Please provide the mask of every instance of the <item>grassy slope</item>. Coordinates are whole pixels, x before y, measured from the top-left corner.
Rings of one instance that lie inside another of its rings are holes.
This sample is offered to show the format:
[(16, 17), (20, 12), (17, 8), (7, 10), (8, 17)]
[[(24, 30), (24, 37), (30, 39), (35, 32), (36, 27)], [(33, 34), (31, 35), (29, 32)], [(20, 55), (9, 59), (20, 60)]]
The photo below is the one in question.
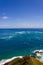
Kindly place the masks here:
[(22, 59), (18, 58), (15, 59), (10, 62), (5, 64), (6, 65), (43, 65), (43, 63), (40, 62), (40, 61), (33, 57), (27, 56), (23, 57)]
[(33, 65), (43, 65), (43, 63), (42, 63), (38, 60), (36, 58), (32, 58)]

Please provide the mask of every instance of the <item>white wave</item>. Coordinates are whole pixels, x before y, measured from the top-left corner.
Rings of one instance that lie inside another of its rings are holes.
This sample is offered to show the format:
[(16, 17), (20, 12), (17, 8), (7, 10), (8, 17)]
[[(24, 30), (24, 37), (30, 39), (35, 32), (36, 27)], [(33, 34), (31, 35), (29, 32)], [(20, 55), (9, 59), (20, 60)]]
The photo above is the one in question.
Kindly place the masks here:
[(14, 37), (13, 35), (9, 35), (11, 36), (6, 36), (0, 37), (0, 39), (6, 39), (6, 40), (10, 39)]
[(43, 32), (35, 31), (35, 33), (41, 33), (39, 34), (43, 33)]
[[(43, 48), (42, 50), (34, 50), (33, 53), (37, 52), (38, 51), (40, 52), (35, 54), (37, 55), (35, 56), (37, 56), (39, 61), (43, 63)], [(42, 53), (40, 53), (41, 51)]]
[(33, 53), (37, 52), (35, 51), (43, 52), (43, 48), (42, 50), (34, 50)]
[(14, 32), (17, 34), (22, 34), (26, 32), (24, 31), (20, 31), (22, 32)]
[[(36, 56), (42, 58), (43, 57), (43, 50), (34, 50), (33, 53), (36, 53)], [(37, 51), (39, 51), (37, 52)], [(36, 53), (37, 52), (37, 53)], [(39, 52), (39, 53), (38, 53)]]
[(2, 60), (0, 61), (0, 65), (4, 65), (6, 63), (10, 62), (16, 58), (22, 58), (24, 56), (15, 56), (17, 57), (13, 57), (9, 59)]
[(14, 38), (13, 37), (13, 36), (9, 36), (8, 39)]
[(37, 33), (42, 34), (43, 32), (37, 31), (23, 31), (19, 32), (15, 32), (19, 34), (30, 33), (28, 34), (33, 33)]
[(19, 32), (14, 32), (17, 34), (23, 34), (27, 33), (30, 34), (32, 32), (30, 31), (23, 31)]
[(37, 57), (41, 57), (42, 55), (37, 53)]

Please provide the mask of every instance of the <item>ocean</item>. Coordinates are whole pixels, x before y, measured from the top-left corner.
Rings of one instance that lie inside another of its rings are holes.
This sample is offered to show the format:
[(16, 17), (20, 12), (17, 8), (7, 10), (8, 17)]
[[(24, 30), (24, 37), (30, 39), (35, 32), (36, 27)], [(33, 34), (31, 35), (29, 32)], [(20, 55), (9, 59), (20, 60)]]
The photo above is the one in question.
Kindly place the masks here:
[(0, 60), (5, 59), (11, 58), (15, 56), (20, 56), (31, 55), (34, 50), (38, 50), (42, 49), (43, 51), (43, 29), (31, 29), (25, 28), (27, 29), (23, 29), (19, 28), (21, 29), (17, 28), (19, 29), (0, 29)]

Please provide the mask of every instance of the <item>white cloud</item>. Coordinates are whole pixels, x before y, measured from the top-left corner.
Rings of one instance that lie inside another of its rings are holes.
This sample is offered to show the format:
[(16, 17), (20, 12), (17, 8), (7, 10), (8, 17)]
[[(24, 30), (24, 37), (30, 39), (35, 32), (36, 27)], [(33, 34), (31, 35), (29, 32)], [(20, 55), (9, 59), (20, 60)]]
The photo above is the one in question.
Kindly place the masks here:
[(7, 16), (3, 16), (3, 17), (1, 18), (5, 20), (9, 18)]

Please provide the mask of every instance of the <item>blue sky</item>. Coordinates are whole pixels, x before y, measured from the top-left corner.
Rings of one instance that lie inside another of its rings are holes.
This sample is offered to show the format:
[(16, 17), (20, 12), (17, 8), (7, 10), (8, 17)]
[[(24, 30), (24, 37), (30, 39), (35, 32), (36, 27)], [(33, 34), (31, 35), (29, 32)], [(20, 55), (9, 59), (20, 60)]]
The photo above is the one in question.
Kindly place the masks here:
[(0, 28), (43, 28), (43, 0), (0, 0)]

